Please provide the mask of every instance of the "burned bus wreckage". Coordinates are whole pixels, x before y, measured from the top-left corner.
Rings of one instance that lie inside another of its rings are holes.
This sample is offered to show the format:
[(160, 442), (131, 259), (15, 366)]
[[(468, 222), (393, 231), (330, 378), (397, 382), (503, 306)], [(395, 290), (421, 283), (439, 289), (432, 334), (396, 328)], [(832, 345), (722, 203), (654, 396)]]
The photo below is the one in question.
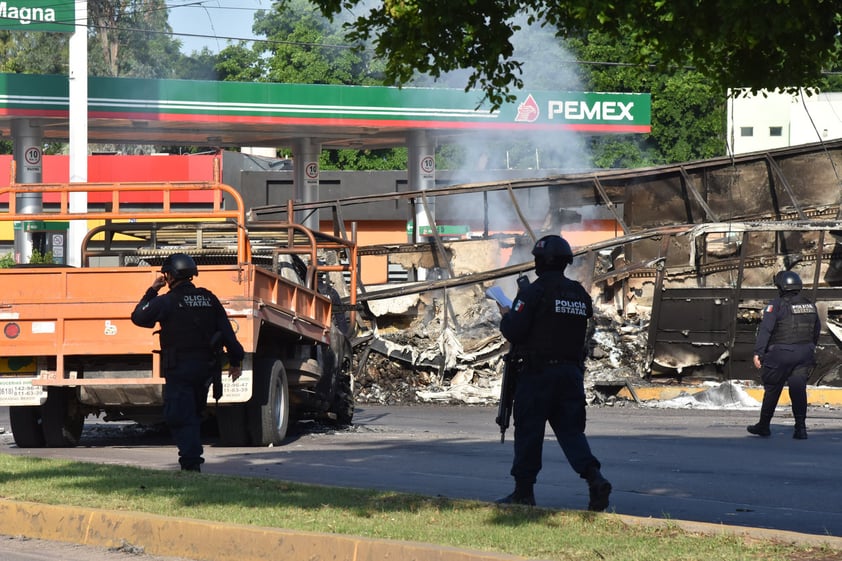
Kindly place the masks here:
[[(484, 290), (495, 283), (513, 296), (517, 275), (531, 275), (533, 241), (548, 233), (560, 233), (573, 241), (576, 258), (570, 274), (590, 289), (597, 309), (595, 347), (586, 367), (592, 385), (608, 380), (637, 384), (736, 380), (757, 384), (760, 373), (750, 364), (755, 336), (765, 303), (777, 295), (772, 276), (780, 270), (793, 270), (802, 277), (806, 294), (817, 303), (824, 323), (811, 385), (842, 386), (842, 190), (842, 141), (838, 141), (651, 168), (556, 175), (539, 178), (465, 183), (423, 191), (387, 193), (315, 203), (295, 204), (295, 211), (332, 213), (337, 234), (350, 237), (342, 214), (355, 205), (382, 205), (409, 218), (425, 212), (430, 224), (425, 237), (403, 244), (358, 246), (358, 256), (387, 255), (391, 267), (397, 264), (410, 271), (409, 280), (368, 287), (360, 282), (355, 310), (355, 364), (359, 398), (390, 402), (414, 399), (437, 399), (478, 402), (496, 398), (506, 344), (497, 331), (499, 311), (484, 295)], [(576, 244), (583, 218), (596, 216), (615, 229)], [(276, 206), (256, 206), (250, 216), (256, 220), (275, 218), (285, 210)], [(469, 224), (465, 234), (453, 236), (441, 224)], [(386, 378), (404, 391), (385, 391)], [(424, 280), (413, 280), (415, 270), (425, 270)]]

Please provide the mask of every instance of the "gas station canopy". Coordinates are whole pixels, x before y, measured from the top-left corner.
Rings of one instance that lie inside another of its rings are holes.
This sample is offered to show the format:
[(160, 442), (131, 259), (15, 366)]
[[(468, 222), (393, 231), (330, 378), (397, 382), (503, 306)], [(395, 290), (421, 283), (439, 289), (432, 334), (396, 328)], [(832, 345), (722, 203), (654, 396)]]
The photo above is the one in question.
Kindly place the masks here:
[[(88, 142), (96, 143), (183, 145), (228, 147), (249, 146), (286, 146), (303, 137), (319, 141), (323, 149), (352, 148), (384, 148), (406, 145), (409, 134), (422, 130), (438, 138), (480, 133), (525, 134), (568, 130), (588, 134), (649, 133), (651, 118), (650, 94), (522, 91), (517, 101), (492, 112), (482, 105), (481, 93), (453, 89), (231, 82), (90, 77), (88, 83)], [(0, 134), (8, 140), (12, 135), (12, 121), (27, 118), (30, 126), (39, 126), (45, 140), (68, 141), (69, 100), (67, 75), (0, 74)]]

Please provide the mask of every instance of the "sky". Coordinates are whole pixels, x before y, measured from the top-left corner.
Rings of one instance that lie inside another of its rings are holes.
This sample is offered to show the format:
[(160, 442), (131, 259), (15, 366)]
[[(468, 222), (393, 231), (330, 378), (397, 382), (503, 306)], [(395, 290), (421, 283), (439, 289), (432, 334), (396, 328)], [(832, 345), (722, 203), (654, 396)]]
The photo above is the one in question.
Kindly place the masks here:
[(272, 0), (167, 0), (166, 4), (169, 8), (169, 22), (174, 33), (187, 35), (178, 35), (174, 37), (182, 41), (182, 52), (189, 54), (206, 46), (213, 52), (217, 53), (228, 45), (229, 37), (233, 40), (254, 38), (251, 29), (255, 12), (260, 9), (269, 10), (272, 4)]

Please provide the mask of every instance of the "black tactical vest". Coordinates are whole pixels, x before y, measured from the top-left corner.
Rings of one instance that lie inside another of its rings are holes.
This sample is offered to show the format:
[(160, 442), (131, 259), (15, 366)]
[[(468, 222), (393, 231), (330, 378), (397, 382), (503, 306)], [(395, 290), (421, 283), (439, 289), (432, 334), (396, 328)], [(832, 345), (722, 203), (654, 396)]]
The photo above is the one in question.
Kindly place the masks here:
[(814, 342), (814, 335), (815, 323), (818, 319), (815, 305), (802, 295), (797, 295), (780, 299), (781, 306), (786, 307), (784, 315), (778, 321), (770, 339), (770, 344), (802, 344)]
[(167, 352), (202, 352), (207, 351), (210, 356), (210, 340), (215, 330), (217, 312), (214, 305), (214, 296), (206, 289), (189, 286), (184, 288), (178, 287), (173, 292), (173, 307), (166, 322), (162, 324), (160, 336), (161, 348)]
[(540, 360), (553, 360), (577, 362), (581, 361), (587, 332), (587, 322), (592, 313), (592, 305), (587, 294), (581, 286), (568, 279), (562, 279), (559, 283), (547, 286), (539, 302), (534, 318), (534, 324), (530, 334), (530, 341), (525, 345), (528, 352)]

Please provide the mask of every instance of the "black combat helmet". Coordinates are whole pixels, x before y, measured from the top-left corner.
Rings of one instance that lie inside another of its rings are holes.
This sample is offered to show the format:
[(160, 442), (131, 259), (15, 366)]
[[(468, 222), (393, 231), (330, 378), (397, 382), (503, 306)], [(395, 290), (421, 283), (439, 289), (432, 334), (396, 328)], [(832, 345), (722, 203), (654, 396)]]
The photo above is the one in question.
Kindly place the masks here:
[(790, 292), (800, 292), (803, 286), (802, 281), (799, 275), (792, 271), (781, 271), (775, 275), (775, 279), (774, 283), (781, 293)]
[(569, 243), (560, 236), (556, 235), (547, 235), (538, 240), (533, 248), (532, 253), (535, 259), (536, 269), (536, 273), (540, 275), (543, 271), (550, 270), (564, 270), (566, 266), (572, 263), (573, 257), (573, 253)]
[(198, 276), (198, 271), (196, 263), (191, 256), (183, 253), (174, 253), (166, 258), (163, 263), (161, 269), (161, 273), (171, 273), (176, 280), (181, 280), (188, 279), (194, 276)]

